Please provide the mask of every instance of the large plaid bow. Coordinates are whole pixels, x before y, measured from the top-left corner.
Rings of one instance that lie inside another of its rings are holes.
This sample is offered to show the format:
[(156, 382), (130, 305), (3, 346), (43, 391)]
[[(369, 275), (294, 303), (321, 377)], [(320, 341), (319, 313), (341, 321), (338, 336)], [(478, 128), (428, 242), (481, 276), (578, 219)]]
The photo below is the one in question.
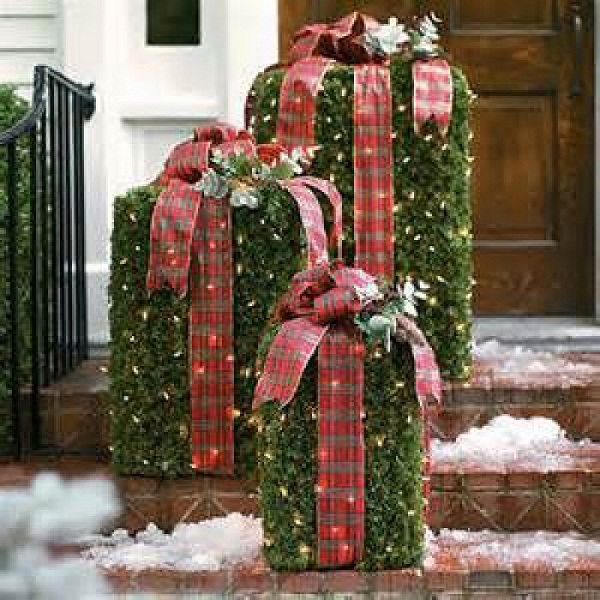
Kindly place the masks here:
[(168, 287), (181, 296), (190, 293), (189, 325), (189, 361), (191, 421), (192, 467), (206, 472), (232, 474), (234, 461), (233, 422), (234, 379), (233, 312), (233, 251), (231, 235), (231, 209), (228, 200), (205, 197), (193, 187), (208, 168), (211, 155), (217, 148), (223, 156), (238, 153), (255, 154), (256, 148), (252, 136), (227, 125), (220, 124), (210, 127), (196, 129), (194, 138), (175, 147), (168, 158), (159, 182), (166, 187), (160, 196), (153, 211), (150, 235), (150, 256), (147, 284), (148, 291)]
[[(379, 25), (373, 18), (355, 12), (331, 25), (317, 24), (305, 27), (296, 34), (290, 56), (292, 63), (287, 70), (281, 89), (277, 127), (277, 138), (287, 149), (312, 147), (316, 145), (314, 126), (316, 109), (316, 100), (326, 72), (337, 63), (354, 65), (354, 176), (356, 265), (377, 276), (393, 279), (394, 264), (385, 258), (394, 254), (394, 228), (393, 217), (394, 195), (393, 181), (392, 118), (393, 109), (389, 68), (380, 57), (374, 56), (364, 45), (364, 32)], [(424, 123), (433, 118), (443, 134), (448, 130), (452, 108), (452, 79), (448, 63), (442, 59), (427, 61), (415, 61), (413, 68), (413, 114), (415, 131), (419, 134)]]
[(295, 62), (313, 56), (320, 56), (332, 59), (343, 64), (361, 64), (378, 61), (382, 62), (383, 58), (376, 56), (366, 47), (364, 37), (367, 30), (378, 26), (378, 22), (373, 18), (358, 12), (354, 12), (331, 24), (312, 24), (301, 29), (293, 36), (293, 45), (290, 51), (290, 61)]

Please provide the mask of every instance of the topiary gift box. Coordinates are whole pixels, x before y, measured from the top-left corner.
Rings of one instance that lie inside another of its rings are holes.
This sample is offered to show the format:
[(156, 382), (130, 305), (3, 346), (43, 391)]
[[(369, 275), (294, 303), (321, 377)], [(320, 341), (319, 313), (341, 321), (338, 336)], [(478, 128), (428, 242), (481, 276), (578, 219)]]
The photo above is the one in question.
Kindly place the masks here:
[[(193, 474), (190, 446), (190, 409), (188, 359), (188, 324), (189, 298), (179, 296), (168, 288), (148, 294), (146, 283), (149, 264), (151, 219), (159, 195), (164, 188), (157, 186), (146, 186), (133, 189), (115, 200), (110, 287), (111, 364), (112, 463), (118, 473), (171, 477)], [(273, 302), (286, 288), (292, 276), (302, 265), (305, 242), (300, 233), (298, 210), (290, 194), (274, 181), (262, 188), (259, 207), (241, 206), (232, 210), (234, 277), (235, 450), (237, 475), (251, 475), (255, 467), (255, 442), (252, 421), (251, 404), (255, 380), (255, 361), (257, 349)]]
[[(470, 163), (469, 152), (469, 110), (471, 95), (466, 78), (460, 69), (452, 67), (453, 106), (447, 136), (439, 135), (435, 123), (427, 123), (418, 134), (413, 125), (413, 61), (403, 56), (393, 56), (389, 64), (392, 91), (394, 211), (396, 274), (401, 277), (409, 276), (427, 282), (431, 287), (427, 304), (420, 311), (419, 324), (434, 348), (443, 374), (447, 378), (465, 378), (470, 374), (471, 358), (472, 240), (469, 188)], [(352, 261), (354, 254), (354, 111), (354, 66), (336, 62), (327, 71), (318, 90), (314, 126), (314, 137), (318, 148), (311, 169), (311, 174), (335, 182), (344, 199), (345, 215), (346, 259)], [(273, 139), (277, 133), (283, 82), (289, 69), (285, 67), (268, 70), (256, 77), (249, 95), (248, 120), (258, 141), (263, 142)]]

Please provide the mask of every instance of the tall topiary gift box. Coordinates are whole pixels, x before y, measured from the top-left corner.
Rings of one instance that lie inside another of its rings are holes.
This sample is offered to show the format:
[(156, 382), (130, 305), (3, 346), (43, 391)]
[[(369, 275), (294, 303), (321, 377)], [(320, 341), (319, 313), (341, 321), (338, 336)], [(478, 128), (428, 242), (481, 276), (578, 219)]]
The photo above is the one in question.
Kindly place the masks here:
[(112, 456), (114, 466), (119, 473), (172, 477), (200, 473), (232, 474), (248, 475), (255, 468), (254, 436), (251, 407), (255, 378), (255, 356), (271, 304), (287, 286), (293, 273), (302, 265), (305, 241), (300, 234), (300, 218), (292, 196), (314, 186), (329, 194), (332, 184), (294, 176), (299, 166), (297, 158), (284, 155), (279, 145), (256, 145), (250, 136), (223, 125), (195, 131), (195, 137), (174, 148), (156, 185), (138, 188), (115, 200), (110, 289)]
[[(467, 377), (470, 368), (471, 230), (469, 195), (468, 120), (470, 93), (464, 76), (440, 55), (434, 20), (425, 17), (405, 27), (392, 20), (385, 26), (356, 13), (332, 25), (312, 25), (297, 33), (289, 65), (268, 70), (256, 79), (249, 96), (248, 120), (259, 140), (275, 138), (287, 148), (302, 147), (313, 152), (312, 173), (336, 183), (344, 199), (344, 232), (347, 262), (376, 280), (383, 297), (365, 307), (365, 295), (342, 266), (333, 264), (298, 275), (279, 305), (277, 322), (262, 343), (263, 374), (256, 391), (259, 436), (260, 499), (265, 535), (265, 558), (273, 568), (284, 570), (356, 567), (372, 571), (420, 565), (424, 554), (428, 478), (427, 397), (439, 397), (439, 380), (429, 340), (445, 377)], [(417, 316), (409, 297), (421, 296), (416, 327), (405, 313)], [(394, 295), (397, 283), (402, 281), (400, 299)]]
[[(315, 146), (311, 174), (334, 181), (344, 198), (346, 246), (348, 260), (370, 244), (379, 244), (379, 251), (389, 251), (395, 245), (395, 274), (427, 282), (430, 286), (428, 302), (420, 310), (419, 323), (436, 352), (443, 375), (447, 378), (467, 378), (470, 368), (472, 260), (471, 211), (469, 197), (469, 109), (471, 93), (464, 75), (458, 68), (449, 67), (436, 43), (435, 22), (429, 17), (404, 26), (393, 21), (384, 26), (368, 17), (355, 13), (331, 25), (310, 25), (296, 34), (289, 65), (270, 69), (256, 78), (249, 96), (247, 118), (259, 142), (275, 138), (286, 147)], [(358, 231), (355, 221), (367, 196), (374, 192), (382, 196), (378, 211), (394, 210), (384, 217), (383, 239), (374, 241), (368, 232)]]

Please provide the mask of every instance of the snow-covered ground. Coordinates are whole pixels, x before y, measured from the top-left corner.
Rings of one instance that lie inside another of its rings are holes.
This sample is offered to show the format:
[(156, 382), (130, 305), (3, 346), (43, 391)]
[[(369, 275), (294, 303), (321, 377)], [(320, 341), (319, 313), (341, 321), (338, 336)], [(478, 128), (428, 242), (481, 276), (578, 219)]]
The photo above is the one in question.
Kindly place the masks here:
[(198, 523), (177, 525), (172, 534), (165, 534), (152, 523), (132, 539), (125, 530), (117, 530), (109, 537), (96, 536), (81, 541), (94, 544), (90, 549), (84, 552), (84, 557), (91, 559), (99, 566), (107, 569), (124, 566), (131, 570), (140, 570), (151, 568), (176, 569), (182, 571), (213, 571), (238, 564), (255, 560), (259, 557), (262, 544), (262, 528), (261, 519), (234, 513), (225, 517), (215, 518)]
[(545, 417), (517, 418), (507, 415), (502, 415), (495, 418), (483, 427), (475, 427), (457, 437), (455, 442), (432, 441), (432, 460), (434, 465), (442, 465), (449, 468), (454, 468), (466, 465), (486, 467), (495, 470), (505, 470), (517, 465), (538, 472), (569, 469), (592, 451), (593, 443), (587, 440), (576, 442), (567, 439), (565, 431), (554, 421)]
[(582, 361), (571, 360), (564, 356), (556, 353), (534, 350), (518, 345), (505, 345), (496, 340), (490, 340), (474, 346), (473, 351), (475, 360), (488, 370), (488, 375), (494, 380), (500, 380), (507, 379), (514, 383), (526, 384), (534, 381), (539, 383), (545, 379), (555, 382), (562, 382), (565, 386), (589, 383), (594, 377), (598, 378), (600, 374), (598, 366)]
[[(163, 534), (153, 525), (133, 538), (118, 530), (111, 537), (95, 539), (96, 545), (84, 553), (85, 557), (100, 567), (107, 569), (125, 568), (132, 571), (151, 569), (186, 571), (196, 570), (213, 571), (256, 560), (261, 554), (262, 530), (260, 519), (231, 513), (228, 517), (211, 519), (200, 523), (178, 526), (172, 535)], [(558, 570), (567, 568), (581, 561), (600, 563), (600, 541), (594, 541), (574, 533), (533, 532), (508, 534), (443, 530), (437, 537), (428, 531), (426, 569), (438, 566), (465, 568), (487, 565), (502, 569), (510, 569), (518, 565)]]
[(432, 567), (450, 563), (465, 569), (476, 566), (480, 568), (487, 564), (497, 569), (510, 570), (517, 566), (535, 568), (541, 570), (563, 570), (589, 562), (600, 563), (600, 541), (592, 540), (576, 533), (557, 533), (544, 531), (503, 534), (489, 531), (475, 532), (448, 530), (442, 530), (438, 536), (428, 535), (428, 549), (425, 567)]

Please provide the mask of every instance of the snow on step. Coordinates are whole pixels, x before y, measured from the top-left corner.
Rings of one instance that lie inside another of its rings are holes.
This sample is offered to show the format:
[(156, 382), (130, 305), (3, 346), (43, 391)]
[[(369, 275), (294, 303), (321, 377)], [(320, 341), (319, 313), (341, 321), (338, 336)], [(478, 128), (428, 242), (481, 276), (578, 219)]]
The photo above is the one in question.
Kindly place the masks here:
[(600, 366), (587, 361), (583, 359), (575, 361), (563, 355), (550, 352), (538, 351), (517, 345), (505, 345), (494, 339), (474, 346), (474, 359), (483, 373), (497, 382), (508, 381), (520, 385), (534, 384), (539, 385), (545, 381), (550, 384), (558, 384), (566, 387), (580, 385), (587, 385), (600, 379)]
[(556, 533), (543, 531), (533, 532), (503, 534), (489, 531), (475, 532), (452, 530), (442, 530), (438, 536), (428, 533), (428, 546), (425, 568), (447, 568), (471, 570), (483, 570), (487, 568), (508, 571), (528, 569), (539, 571), (557, 571), (578, 568), (600, 568), (600, 541), (594, 540), (576, 533)]
[[(154, 570), (169, 570), (182, 572), (201, 571), (217, 571), (259, 561), (262, 543), (262, 527), (260, 519), (233, 514), (223, 518), (215, 518), (194, 524), (178, 525), (172, 534), (166, 534), (152, 525), (132, 539), (122, 530), (117, 530), (109, 537), (95, 536), (84, 541), (95, 544), (82, 554), (99, 567), (107, 570), (124, 569), (131, 572)], [(577, 567), (600, 569), (600, 542), (575, 533), (532, 532), (507, 534), (486, 531), (472, 532), (453, 530), (442, 530), (438, 536), (427, 531), (427, 554), (424, 565), (427, 570), (444, 569), (487, 569), (510, 570), (518, 568), (561, 570)]]
[(216, 571), (242, 563), (253, 561), (259, 557), (262, 545), (262, 523), (260, 519), (235, 513), (225, 516), (191, 524), (178, 524), (171, 535), (164, 533), (155, 524), (150, 524), (133, 538), (129, 536), (126, 530), (118, 529), (109, 537), (96, 536), (79, 541), (85, 545), (94, 544), (84, 552), (84, 557), (92, 560), (100, 567), (107, 569), (122, 567), (135, 571), (156, 568), (184, 571)]
[(474, 427), (462, 434), (453, 442), (443, 442), (439, 440), (432, 440), (432, 460), (435, 472), (471, 468), (499, 471), (520, 469), (541, 472), (566, 470), (598, 464), (600, 457), (600, 444), (595, 444), (588, 440), (577, 442), (567, 439), (565, 431), (554, 421), (545, 417), (517, 418), (507, 415), (502, 415), (493, 419), (484, 427)]

